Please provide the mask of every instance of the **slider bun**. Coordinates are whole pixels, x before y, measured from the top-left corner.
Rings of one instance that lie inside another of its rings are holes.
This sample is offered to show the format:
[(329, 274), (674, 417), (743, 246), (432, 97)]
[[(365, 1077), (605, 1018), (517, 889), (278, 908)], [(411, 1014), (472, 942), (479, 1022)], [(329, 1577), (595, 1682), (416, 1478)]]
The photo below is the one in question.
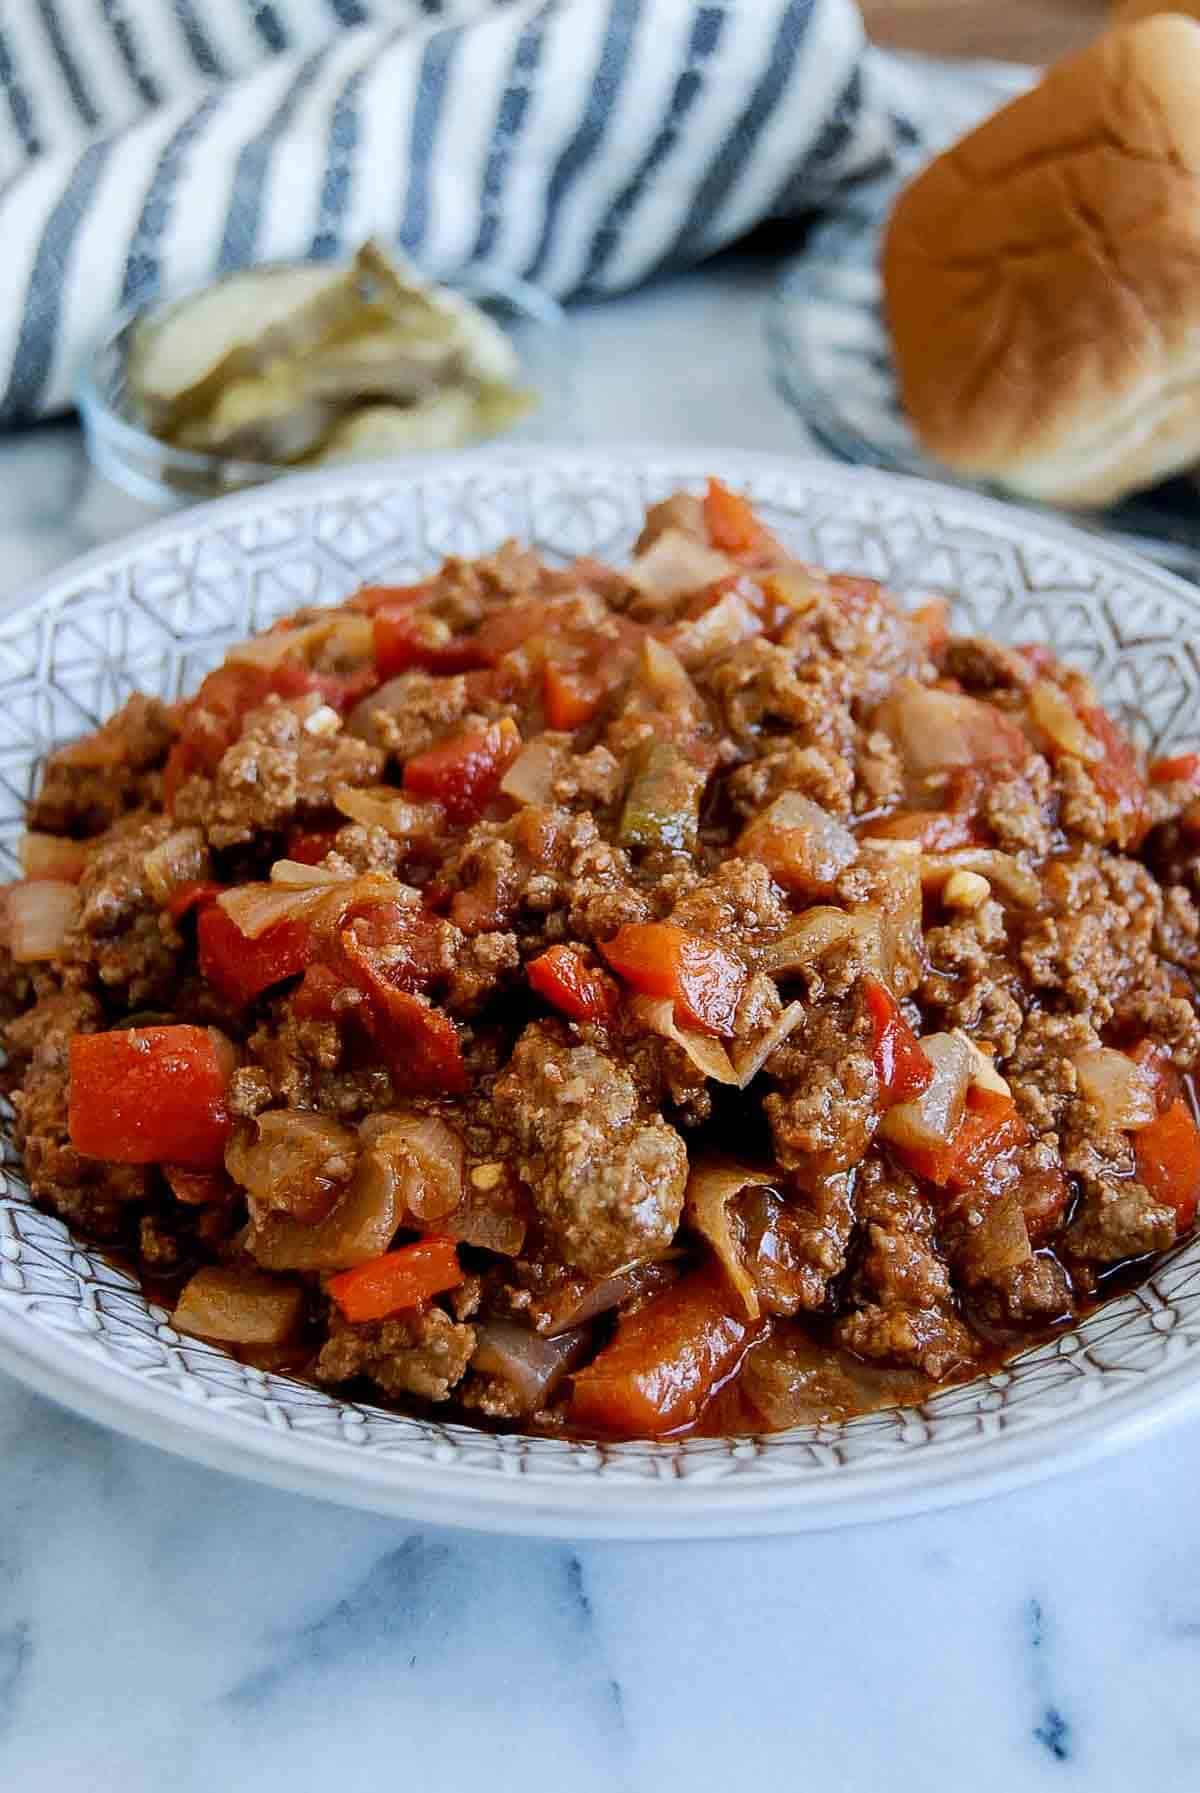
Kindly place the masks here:
[(950, 468), (1046, 501), (1101, 505), (1200, 461), (1200, 24), (1172, 13), (1115, 31), (1049, 70), (1037, 87), (1013, 101), (933, 162), (900, 194), (888, 222), (882, 260), (885, 303), (903, 400), (922, 445)]
[(1112, 23), (1119, 26), (1130, 24), (1165, 13), (1171, 13), (1200, 18), (1200, 0), (1174, 0), (1173, 4), (1168, 0), (1119, 0), (1112, 10)]

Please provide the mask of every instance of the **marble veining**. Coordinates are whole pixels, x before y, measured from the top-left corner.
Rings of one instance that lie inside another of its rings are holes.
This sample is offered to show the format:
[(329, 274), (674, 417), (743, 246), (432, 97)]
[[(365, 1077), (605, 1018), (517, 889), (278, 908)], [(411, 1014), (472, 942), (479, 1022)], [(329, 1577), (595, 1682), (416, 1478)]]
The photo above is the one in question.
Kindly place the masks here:
[[(831, 1793), (1038, 1793), (1044, 1788), (1194, 1793), (1200, 1786), (1200, 1562), (1195, 1519), (1200, 1423), (1181, 1424), (1090, 1470), (993, 1502), (827, 1536), (668, 1547), (545, 1544), (417, 1529), (244, 1484), (113, 1436), (0, 1379), (0, 1788), (56, 1793), (371, 1793), (393, 1788), (458, 1793), (475, 1786), (533, 1793), (697, 1793), (746, 1787)], [(767, 382), (758, 325), (768, 272), (746, 262), (586, 312), (578, 323), (577, 440), (642, 436), (788, 450), (806, 446)], [(0, 600), (75, 554), (133, 527), (148, 514), (89, 475), (72, 427), (53, 426), (0, 442)]]

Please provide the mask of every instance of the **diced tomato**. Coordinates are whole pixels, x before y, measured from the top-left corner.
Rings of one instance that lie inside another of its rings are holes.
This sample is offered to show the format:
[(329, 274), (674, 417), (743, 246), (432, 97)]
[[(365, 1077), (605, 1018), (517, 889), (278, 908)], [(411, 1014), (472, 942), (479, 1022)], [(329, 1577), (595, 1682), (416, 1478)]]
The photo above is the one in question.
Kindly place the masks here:
[(573, 1020), (605, 1023), (612, 1019), (617, 1007), (617, 992), (610, 979), (602, 972), (587, 965), (577, 952), (566, 946), (553, 946), (526, 965), (526, 973), (530, 985), (553, 1006)]
[(373, 621), (376, 666), (381, 679), (389, 679), (413, 668), (444, 674), (464, 672), (487, 664), (474, 638), (455, 636), (444, 622), (419, 607), (407, 605), (399, 608), (382, 607), (374, 612)]
[(1149, 781), (1158, 784), (1177, 782), (1200, 783), (1200, 753), (1192, 752), (1157, 760), (1149, 766)]
[(330, 1277), (325, 1287), (347, 1320), (356, 1324), (380, 1320), (429, 1300), (432, 1296), (458, 1286), (464, 1279), (454, 1239), (434, 1235), (422, 1239)]
[(332, 826), (312, 829), (294, 827), (289, 831), (286, 846), (286, 857), (302, 864), (319, 865), (335, 845), (337, 834), (344, 821)]
[(469, 1084), (458, 1033), (451, 1019), (406, 985), (416, 981), (411, 950), (404, 947), (400, 959), (390, 960), (384, 956), (389, 950), (365, 944), (350, 927), (340, 933), (340, 948), (351, 979), (367, 998), (363, 1019), (374, 1042), (404, 1091), (425, 1094), (463, 1094)]
[(911, 840), (918, 842), (925, 851), (935, 853), (974, 844), (976, 837), (973, 823), (969, 814), (946, 811), (901, 811), (877, 821), (868, 822), (862, 830), (863, 838)]
[(177, 887), (168, 900), (167, 909), (172, 919), (178, 921), (194, 909), (202, 908), (213, 902), (228, 887), (214, 880), (195, 880)]
[(1103, 708), (1084, 706), (1080, 711), (1081, 721), (1103, 749), (1103, 758), (1091, 768), (1096, 787), (1109, 804), (1115, 819), (1114, 835), (1117, 845), (1130, 850), (1140, 845), (1150, 827), (1148, 795), (1134, 748), (1125, 733)]
[(231, 1129), (226, 1103), (227, 1067), (212, 1035), (204, 1027), (171, 1025), (74, 1036), (70, 1043), (70, 1081), (68, 1099), (68, 1130), (72, 1146), (83, 1156), (130, 1164), (167, 1163), (190, 1169), (208, 1170), (220, 1168)]
[(864, 984), (867, 1007), (874, 1027), (873, 1055), (884, 1103), (888, 1107), (908, 1100), (927, 1088), (932, 1078), (932, 1067), (915, 1034), (889, 990), (875, 978), (867, 977)]
[(373, 663), (365, 664), (355, 671), (348, 673), (309, 671), (307, 689), (319, 695), (323, 702), (343, 714), (361, 699), (377, 688), (381, 680), (378, 668)]
[(604, 689), (599, 679), (576, 668), (548, 659), (543, 670), (543, 704), (547, 725), (552, 729), (570, 731), (591, 720), (604, 700)]
[(203, 977), (227, 1000), (242, 1007), (270, 987), (303, 971), (313, 954), (311, 934), (305, 924), (282, 920), (255, 939), (249, 939), (219, 905), (214, 903), (201, 910), (197, 927), (199, 969)]
[(353, 967), (369, 963), (373, 971), (395, 987), (419, 990), (432, 982), (445, 970), (444, 923), (420, 905), (391, 902), (376, 902), (352, 906), (343, 918), (343, 948), (349, 939)]
[(719, 480), (710, 477), (703, 503), (704, 520), (711, 545), (716, 549), (740, 559), (768, 558), (776, 546), (772, 537), (761, 523), (747, 500), (729, 489)]
[(1173, 1208), (1180, 1232), (1190, 1228), (1195, 1220), (1200, 1194), (1200, 1134), (1186, 1098), (1180, 1094), (1150, 1125), (1133, 1133), (1133, 1142), (1138, 1176), (1156, 1202)]
[(943, 1188), (957, 1192), (986, 1180), (996, 1161), (1028, 1140), (1028, 1128), (1017, 1112), (1012, 1096), (974, 1086), (969, 1092), (966, 1112), (952, 1140), (947, 1145), (925, 1149), (904, 1148), (899, 1154), (914, 1173)]
[(741, 960), (721, 946), (669, 923), (636, 923), (624, 925), (613, 938), (598, 948), (613, 970), (640, 993), (660, 998), (669, 997), (674, 1003), (677, 1023), (721, 1036), (731, 1035), (747, 974)]
[(506, 717), (497, 722), (467, 728), (406, 761), (403, 787), (413, 795), (439, 802), (452, 822), (466, 822), (477, 818), (496, 791), (504, 774), (521, 747), (521, 736), (514, 722)]
[(718, 1265), (710, 1264), (689, 1274), (620, 1319), (614, 1340), (574, 1380), (569, 1416), (575, 1425), (594, 1432), (632, 1436), (662, 1436), (694, 1423), (717, 1388), (732, 1374), (745, 1350), (761, 1327), (749, 1319)]
[(317, 962), (308, 965), (291, 999), (291, 1010), (298, 1019), (328, 1021), (336, 1018), (335, 999), (348, 988), (347, 978), (330, 966)]
[(420, 603), (431, 597), (434, 591), (434, 583), (426, 581), (404, 586), (370, 585), (360, 588), (346, 603), (346, 609), (362, 613), (373, 614), (383, 608), (396, 609)]

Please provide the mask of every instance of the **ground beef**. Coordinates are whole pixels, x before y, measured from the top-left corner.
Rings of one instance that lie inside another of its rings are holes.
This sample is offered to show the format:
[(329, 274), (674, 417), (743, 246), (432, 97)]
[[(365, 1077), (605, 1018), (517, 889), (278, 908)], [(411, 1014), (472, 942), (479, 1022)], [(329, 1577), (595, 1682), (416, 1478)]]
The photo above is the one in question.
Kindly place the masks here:
[(8, 1075), (20, 1068), (21, 1083), (12, 1096), (15, 1118), (15, 1138), (32, 1194), (72, 1224), (100, 1238), (111, 1238), (121, 1230), (125, 1205), (146, 1199), (150, 1174), (140, 1166), (113, 1165), (79, 1156), (69, 1142), (67, 1120), (69, 1043), (74, 1034), (95, 1032), (104, 1025), (100, 1004), (93, 995), (78, 989), (65, 989), (47, 995), (19, 1019), (9, 1023), (3, 1036), (12, 1060)]
[(101, 729), (81, 743), (74, 743), (53, 754), (46, 765), (41, 784), (29, 807), (29, 826), (43, 831), (87, 838), (101, 832), (127, 811), (153, 801), (161, 792), (156, 774), (176, 733), (172, 709), (156, 699), (135, 693)]
[[(1137, 1049), (1163, 1115), (1200, 1064), (1200, 800), (1191, 777), (1155, 785), (1082, 676), (984, 639), (949, 636), (939, 600), (909, 614), (873, 582), (801, 566), (717, 486), (706, 499), (678, 493), (647, 515), (643, 548), (673, 529), (697, 544), (695, 587), (655, 595), (652, 580), (585, 561), (554, 569), (513, 543), (477, 563), (454, 559), (393, 598), (413, 621), (410, 669), (378, 684), (372, 591), (351, 598), (349, 622), (309, 605), (263, 655), (237, 655), (178, 707), (136, 698), (98, 734), (52, 758), (30, 824), (72, 842), (54, 862), (79, 881), (74, 921), (55, 944), (35, 932), (72, 909), (70, 893), (0, 892), (0, 994), (15, 1124), (35, 1199), (143, 1265), (161, 1293), (205, 1266), (283, 1276), (300, 1297), (293, 1333), (251, 1358), (375, 1400), (557, 1435), (605, 1390), (630, 1393), (626, 1349), (651, 1353), (634, 1380), (641, 1405), (585, 1418), (589, 1430), (645, 1433), (648, 1407), (690, 1390), (717, 1335), (760, 1317), (745, 1368), (658, 1424), (736, 1430), (822, 1419), (924, 1395), (1079, 1317), (1107, 1282), (1190, 1227), (1190, 1190), (1135, 1132), (1108, 1124), (1079, 1081), (1080, 1053)], [(70, 1144), (68, 1055), (74, 1035), (156, 1025), (218, 1028), (225, 1039), (174, 1036), (175, 1066), (213, 1057), (234, 1127), (227, 1161), (219, 1110), (206, 1141), (145, 1167), (83, 1159)], [(915, 1036), (957, 1028), (976, 1047), (960, 1131), (922, 1151), (884, 1116), (919, 1093), (921, 1058)], [(526, 1325), (542, 1349), (566, 1327), (577, 1362), (535, 1414), (517, 1385), (476, 1366), (476, 1325)], [(791, 793), (856, 835), (846, 864), (814, 882), (811, 811), (794, 832), (781, 813), (751, 837), (766, 863), (745, 856), (745, 824)], [(253, 940), (210, 909), (220, 891), (272, 880), (284, 909)], [(351, 1324), (340, 1304), (423, 1268), (438, 1285), (379, 1319)], [(1002, 862), (938, 863), (941, 853), (966, 844), (1014, 856), (1029, 890), (1015, 890)], [(363, 1251), (344, 1229), (370, 1221), (387, 1262), (345, 1282)], [(384, 826), (347, 819), (345, 786), (368, 791)], [(731, 1189), (719, 1214), (706, 1204), (723, 1161)], [(295, 1228), (331, 1221), (315, 1252)]]
[(444, 1401), (462, 1379), (475, 1348), (475, 1331), (471, 1326), (455, 1323), (441, 1307), (434, 1306), (378, 1322), (352, 1326), (331, 1311), (329, 1334), (318, 1355), (314, 1373), (320, 1382), (337, 1384), (365, 1377), (388, 1397), (413, 1396), (428, 1402)]
[(510, 1128), (520, 1153), (519, 1172), (532, 1188), (540, 1216), (553, 1235), (566, 1263), (599, 1275), (669, 1246), (679, 1222), (687, 1173), (687, 1153), (680, 1135), (658, 1116), (643, 1113), (634, 1081), (615, 1061), (588, 1045), (571, 1046), (560, 1032), (542, 1024), (532, 1024), (519, 1039), (506, 1072), (496, 1083), (492, 1097), (501, 1123)]
[(381, 775), (385, 759), (380, 749), (341, 731), (334, 714), (314, 696), (285, 702), (275, 697), (248, 715), (238, 740), (224, 753), (212, 779), (200, 776), (189, 779), (178, 794), (174, 811), (178, 821), (199, 826), (214, 849), (224, 849), (252, 841), (261, 831), (275, 832), (306, 816), (330, 808), (338, 786), (370, 784)]

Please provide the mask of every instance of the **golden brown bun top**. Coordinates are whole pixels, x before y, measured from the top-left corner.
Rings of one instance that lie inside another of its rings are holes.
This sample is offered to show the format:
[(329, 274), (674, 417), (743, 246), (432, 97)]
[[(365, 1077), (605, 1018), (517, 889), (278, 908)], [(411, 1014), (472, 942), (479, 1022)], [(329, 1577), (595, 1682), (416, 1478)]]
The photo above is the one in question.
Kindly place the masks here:
[(1112, 20), (1114, 26), (1128, 25), (1164, 13), (1174, 13), (1200, 19), (1200, 0), (1145, 0), (1119, 0), (1113, 7)]
[(965, 470), (999, 475), (1033, 458), (1069, 451), (1080, 430), (1102, 430), (1115, 409), (1176, 372), (1182, 355), (1195, 359), (1200, 345), (1200, 25), (1175, 14), (1114, 31), (1051, 68), (1034, 89), (1017, 98), (923, 170), (898, 198), (887, 228), (883, 257), (885, 296), (903, 397), (923, 442), (938, 458)]

